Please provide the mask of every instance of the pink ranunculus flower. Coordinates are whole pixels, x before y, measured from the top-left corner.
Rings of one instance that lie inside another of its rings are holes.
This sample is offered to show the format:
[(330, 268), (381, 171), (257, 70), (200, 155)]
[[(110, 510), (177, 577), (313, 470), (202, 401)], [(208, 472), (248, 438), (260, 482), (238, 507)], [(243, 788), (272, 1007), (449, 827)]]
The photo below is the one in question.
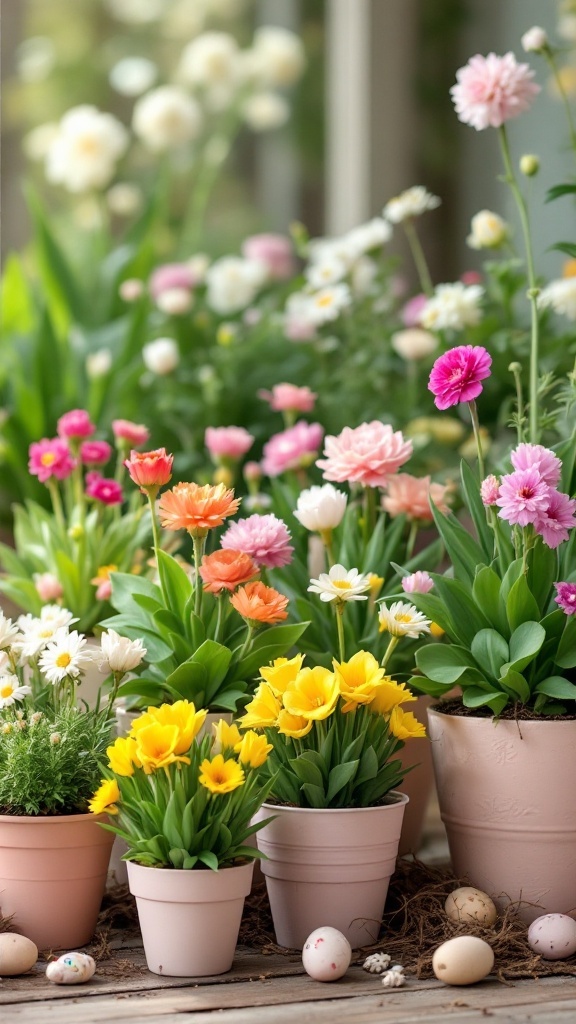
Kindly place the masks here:
[(407, 593), (417, 593), (426, 594), (433, 588), (434, 582), (427, 571), (416, 571), (410, 575), (402, 578), (401, 583), (402, 589)]
[(124, 419), (116, 419), (112, 421), (112, 430), (116, 441), (121, 443), (121, 446), (125, 447), (129, 445), (138, 446), (146, 443), (150, 436), (150, 431), (146, 426)]
[(117, 505), (122, 503), (123, 499), (122, 489), (119, 483), (113, 479), (107, 479), (96, 473), (87, 474), (86, 481), (86, 496), (107, 505)]
[(198, 278), (187, 263), (169, 263), (157, 267), (151, 275), (149, 282), (150, 292), (155, 302), (163, 292), (179, 289), (191, 291), (198, 282)]
[(541, 536), (544, 542), (549, 548), (554, 549), (569, 539), (569, 531), (576, 526), (576, 500), (553, 488), (549, 488), (549, 501), (546, 508), (538, 512), (533, 522), (535, 531)]
[(57, 422), (57, 432), (59, 437), (63, 439), (80, 439), (90, 437), (95, 433), (96, 427), (91, 421), (87, 410), (77, 409), (68, 412), (61, 416)]
[(513, 53), (509, 52), (502, 57), (490, 52), (487, 57), (478, 54), (470, 58), (469, 62), (457, 71), (457, 83), (450, 90), (458, 118), (463, 122), (481, 130), (491, 127), (501, 127), (504, 123), (529, 109), (531, 102), (541, 89), (533, 80), (534, 72), (527, 64), (519, 64)]
[(263, 515), (256, 514), (232, 523), (221, 539), (222, 548), (231, 548), (250, 555), (258, 565), (268, 568), (279, 568), (289, 564), (292, 558), (293, 548), (290, 544), (291, 535), (285, 523), (271, 513)]
[(59, 438), (49, 439), (44, 438), (38, 442), (33, 442), (29, 448), (29, 458), (28, 469), (31, 474), (37, 476), (40, 482), (45, 483), (52, 477), (63, 480), (70, 476), (75, 467), (75, 461), (65, 441)]
[(217, 461), (221, 458), (235, 460), (241, 459), (253, 445), (255, 438), (245, 428), (234, 426), (227, 427), (208, 427), (205, 431), (205, 444), (213, 460)]
[(130, 454), (130, 458), (125, 460), (124, 464), (133, 482), (139, 486), (143, 493), (155, 492), (171, 480), (174, 455), (166, 453), (166, 448), (162, 448), (143, 453), (132, 450)]
[(391, 474), (395, 473), (410, 457), (413, 449), (411, 441), (405, 439), (400, 431), (394, 432), (391, 426), (375, 420), (371, 422), (362, 424), (355, 428), (345, 427), (339, 435), (326, 437), (324, 454), (326, 458), (317, 460), (318, 467), (323, 470), (323, 476), (327, 481), (357, 483), (371, 487), (385, 487)]
[(515, 470), (523, 470), (535, 467), (546, 484), (550, 487), (556, 487), (560, 480), (562, 468), (561, 460), (550, 450), (539, 444), (521, 443), (516, 449), (511, 452), (511, 461)]
[(464, 285), (468, 286), (477, 285), (481, 285), (483, 281), (482, 275), (478, 271), (472, 270), (463, 272), (460, 276), (460, 280)]
[(249, 483), (259, 482), (263, 475), (262, 466), (256, 461), (247, 461), (243, 468), (243, 475), (246, 482)]
[(295, 425), (282, 432), (272, 436), (263, 448), (262, 470), (268, 477), (275, 477), (289, 470), (309, 466), (315, 459), (322, 441), (324, 431), (322, 426), (317, 423), (310, 424), (304, 421), (298, 421)]
[(58, 577), (49, 572), (34, 575), (34, 584), (37, 592), (42, 602), (47, 603), (55, 602), (62, 598), (64, 593), (64, 589)]
[(435, 396), (435, 404), (438, 409), (443, 410), (463, 402), (469, 402), (477, 398), (483, 390), (481, 381), (490, 375), (491, 357), (484, 347), (480, 346), (465, 345), (452, 348), (437, 359), (434, 364), (430, 375), (428, 388)]
[(286, 280), (294, 275), (296, 268), (293, 245), (291, 239), (285, 235), (273, 233), (263, 233), (247, 237), (242, 244), (242, 254), (245, 259), (262, 264), (265, 268), (270, 280)]
[(539, 514), (545, 512), (550, 502), (550, 490), (535, 466), (525, 470), (518, 470), (502, 477), (499, 493), (496, 503), (500, 508), (499, 517), (505, 519), (512, 525), (517, 524), (523, 527), (535, 522)]
[(567, 615), (576, 615), (576, 583), (566, 582), (558, 582), (554, 584), (557, 591), (557, 596), (553, 599)]
[(486, 507), (495, 505), (499, 496), (500, 480), (493, 474), (489, 474), (482, 482), (480, 486), (480, 491), (482, 502)]
[(448, 514), (449, 508), (446, 499), (452, 489), (451, 485), (444, 485), (432, 481), (430, 476), (416, 477), (406, 473), (400, 473), (389, 477), (386, 486), (386, 492), (382, 499), (382, 507), (393, 517), (405, 514), (409, 520), (434, 521), (430, 502), (435, 505), (442, 514)]
[(258, 392), (258, 397), (268, 402), (272, 411), (291, 411), (303, 413), (311, 412), (314, 407), (317, 395), (306, 386), (302, 387), (285, 382), (274, 385), (271, 392), (263, 389)]
[(80, 450), (80, 458), (83, 464), (88, 465), (105, 465), (111, 457), (112, 453), (112, 448), (110, 444), (103, 440), (94, 440), (81, 443)]
[(420, 293), (407, 301), (400, 312), (401, 319), (406, 328), (420, 327), (421, 323), (421, 317), (422, 311), (427, 304), (428, 298), (424, 293)]

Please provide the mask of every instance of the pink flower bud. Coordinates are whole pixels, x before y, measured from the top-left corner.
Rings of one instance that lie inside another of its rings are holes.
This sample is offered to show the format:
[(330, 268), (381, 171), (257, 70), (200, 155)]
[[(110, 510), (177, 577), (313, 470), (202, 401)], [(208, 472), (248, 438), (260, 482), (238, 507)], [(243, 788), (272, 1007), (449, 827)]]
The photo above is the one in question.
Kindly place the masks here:
[(123, 419), (117, 419), (112, 421), (112, 431), (117, 442), (126, 442), (132, 445), (137, 446), (146, 443), (150, 436), (150, 432), (146, 426)]
[(147, 493), (149, 490), (156, 491), (171, 480), (172, 471), (173, 455), (166, 452), (165, 447), (153, 451), (142, 453), (132, 450), (128, 459), (124, 463), (133, 482), (139, 486), (143, 493)]
[(495, 475), (491, 474), (482, 481), (480, 489), (482, 501), (485, 506), (490, 506), (495, 505), (499, 495), (499, 491), (500, 483), (498, 479)]
[(91, 421), (88, 412), (80, 409), (76, 409), (68, 412), (59, 418), (57, 425), (57, 432), (59, 437), (63, 439), (78, 439), (90, 437), (94, 434), (96, 427)]
[[(123, 499), (122, 489), (119, 483), (112, 479), (107, 479), (95, 473), (87, 475), (87, 482), (86, 493), (87, 497), (95, 500), (107, 505), (117, 505), (122, 503)], [(88, 482), (88, 475), (90, 479)]]
[(86, 465), (98, 465), (102, 466), (108, 462), (112, 454), (112, 449), (108, 442), (99, 440), (83, 442), (80, 449), (80, 457), (82, 462)]
[(34, 575), (34, 583), (40, 599), (45, 603), (58, 601), (64, 595), (64, 590), (58, 578), (52, 573), (48, 572)]

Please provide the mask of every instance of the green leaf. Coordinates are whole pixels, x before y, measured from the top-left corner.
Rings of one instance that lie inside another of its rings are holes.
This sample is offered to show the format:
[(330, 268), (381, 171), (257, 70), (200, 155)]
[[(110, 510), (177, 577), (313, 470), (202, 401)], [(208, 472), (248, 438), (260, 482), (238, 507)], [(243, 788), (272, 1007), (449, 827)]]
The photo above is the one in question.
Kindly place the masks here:
[(538, 692), (554, 698), (576, 700), (576, 685), (564, 677), (555, 675), (548, 677), (537, 684), (535, 690)]
[(520, 672), (533, 660), (540, 650), (546, 638), (546, 631), (539, 622), (527, 621), (518, 626), (511, 635), (509, 647), (510, 653), (510, 667)]
[(206, 866), (215, 871), (217, 871), (219, 867), (218, 859), (214, 853), (208, 850), (204, 850), (198, 854), (198, 860), (205, 864)]
[(485, 691), (471, 687), (463, 692), (463, 704), (467, 707), (474, 708), (484, 706), (489, 706), (496, 716), (500, 713), (509, 701), (508, 696), (499, 691)]
[(576, 184), (572, 183), (567, 183), (565, 184), (560, 184), (549, 189), (546, 195), (545, 202), (550, 202), (565, 195), (572, 194), (576, 194)]
[(479, 631), (473, 639), (471, 646), (471, 653), (476, 661), (486, 673), (494, 679), (498, 679), (501, 673), (501, 666), (509, 659), (509, 649), (506, 640), (496, 631), (492, 629), (484, 629)]
[(304, 784), (302, 787), (302, 793), (306, 798), (311, 807), (318, 808), (325, 808), (327, 805), (324, 789), (310, 784)]
[(337, 765), (330, 771), (328, 783), (327, 798), (328, 803), (353, 779), (356, 774), (359, 764), (359, 759), (341, 764)]
[[(454, 628), (458, 641), (462, 646), (469, 647), (478, 631), (484, 628), (490, 628), (490, 622), (482, 610), (474, 601), (470, 585), (459, 580), (435, 574), (431, 574), (435, 584), (436, 596), (446, 607)], [(442, 620), (436, 620), (442, 625)]]
[(418, 649), (415, 656), (417, 666), (428, 678), (435, 682), (452, 685), (457, 682), (467, 669), (476, 667), (474, 659), (468, 650), (457, 645), (437, 644), (429, 644)]
[(566, 624), (559, 643), (557, 652), (554, 658), (554, 662), (562, 668), (568, 669), (576, 667), (576, 615), (567, 616)]
[(321, 771), (317, 765), (315, 764), (306, 756), (308, 752), (306, 751), (297, 758), (291, 759), (289, 763), (294, 773), (302, 784), (306, 784), (317, 787), (324, 792), (324, 779)]
[(483, 550), (485, 559), (490, 562), (494, 556), (494, 535), (488, 524), (487, 517), (487, 511), (482, 502), (477, 478), (466, 461), (462, 460), (460, 465), (461, 479), (465, 501), (475, 526), (479, 542)]
[(180, 620), (183, 619), (187, 603), (194, 591), (191, 581), (184, 570), (178, 563), (175, 558), (160, 549), (157, 554), (158, 562), (158, 569), (162, 588), (167, 608), (174, 612)]
[(446, 515), (441, 514), (432, 502), (432, 511), (438, 531), (441, 536), (454, 569), (456, 578), (466, 580), (471, 584), (474, 579), (477, 565), (485, 563), (486, 559), (483, 550), (470, 534), (461, 524), (451, 512)]
[(522, 702), (526, 703), (529, 701), (531, 694), (530, 688), (524, 676), (510, 668), (499, 680), (502, 686), (508, 691), (512, 691), (512, 695), (517, 696)]
[(576, 243), (568, 242), (559, 242), (549, 248), (553, 251), (559, 251), (566, 254), (570, 257), (575, 258), (576, 256)]
[(526, 621), (540, 621), (540, 609), (528, 585), (525, 575), (523, 573), (511, 587), (506, 603), (506, 611), (511, 632), (515, 630)]

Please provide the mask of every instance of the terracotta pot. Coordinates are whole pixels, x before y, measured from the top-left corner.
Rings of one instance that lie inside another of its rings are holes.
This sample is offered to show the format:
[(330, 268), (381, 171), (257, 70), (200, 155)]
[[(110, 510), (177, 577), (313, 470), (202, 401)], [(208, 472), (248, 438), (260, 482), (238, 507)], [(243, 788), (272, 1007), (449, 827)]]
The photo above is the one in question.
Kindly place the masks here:
[(61, 816), (35, 817), (0, 815), (0, 906), (3, 917), (14, 915), (14, 928), (34, 941), (40, 949), (73, 949), (89, 942), (94, 933), (105, 885), (113, 835), (97, 823), (108, 819), (106, 815), (78, 814)]
[(135, 895), (147, 964), (150, 971), (156, 974), (183, 977), (201, 977), (221, 974), (231, 970), (239, 931), (245, 897), (250, 892), (253, 863), (217, 870), (181, 870), (146, 867), (131, 861), (127, 863), (130, 891)]
[(341, 930), (354, 948), (372, 943), (377, 939), (390, 879), (394, 872), (403, 817), (408, 797), (401, 793), (393, 793), (394, 802), (379, 807), (340, 809), (312, 809), (264, 804), (253, 820), (261, 820), (275, 814), (276, 818), (256, 834), (258, 848), (269, 858), (262, 861), (278, 945), (301, 949), (309, 934), (318, 927), (328, 925)]
[[(416, 854), (420, 849), (425, 818), (434, 786), (434, 775), (430, 742), (428, 738), (413, 738), (407, 740), (404, 746), (397, 755), (405, 768), (409, 767), (413, 768), (402, 780), (402, 790), (410, 799), (405, 811), (398, 852), (400, 856), (411, 853)], [(432, 702), (432, 698), (428, 696), (420, 696), (415, 703), (411, 703), (409, 707), (419, 721), (426, 723), (426, 713)]]
[(500, 906), (521, 900), (535, 906), (520, 906), (520, 916), (528, 923), (545, 912), (575, 913), (576, 897), (576, 721), (495, 721), (489, 718), (452, 716), (433, 709), (428, 712), (429, 728), (441, 816), (445, 825), (455, 874), (491, 895)]

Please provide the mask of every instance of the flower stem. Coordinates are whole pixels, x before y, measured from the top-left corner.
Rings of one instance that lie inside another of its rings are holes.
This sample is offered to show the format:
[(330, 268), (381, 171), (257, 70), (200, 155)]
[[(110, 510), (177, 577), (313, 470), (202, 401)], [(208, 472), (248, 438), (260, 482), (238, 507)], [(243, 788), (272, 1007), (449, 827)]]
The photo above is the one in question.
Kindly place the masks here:
[(481, 482), (485, 476), (485, 470), (483, 453), (479, 422), (476, 404), (474, 400), (468, 402), (476, 442), (478, 458), (478, 464), (480, 479)]
[(249, 622), (247, 622), (248, 629), (246, 638), (240, 652), (239, 657), (240, 662), (244, 656), (247, 652), (251, 643), (252, 639), (255, 629), (253, 625)]
[(381, 662), (381, 667), (385, 669), (390, 658), (393, 652), (399, 641), (399, 637), (392, 636), (390, 640), (387, 648)]
[(364, 486), (364, 493), (363, 507), (364, 517), (364, 543), (368, 544), (376, 523), (376, 493), (375, 488), (368, 486)]
[(49, 478), (47, 484), (50, 494), (54, 513), (59, 526), (64, 530), (66, 527), (64, 512), (61, 497), (56, 482), (53, 478)]
[(410, 530), (407, 542), (406, 551), (406, 559), (408, 560), (412, 557), (419, 528), (419, 524), (417, 520), (413, 520), (410, 526)]
[(517, 409), (517, 439), (519, 444), (524, 441), (524, 405), (521, 376), (521, 365), (517, 361), (510, 364), (509, 369), (512, 373), (514, 377), (516, 389)]
[(193, 536), (194, 567), (195, 569), (194, 590), (194, 610), (196, 615), (200, 615), (201, 611), (203, 592), (201, 578), (199, 571), (205, 547), (205, 537)]
[(568, 122), (570, 139), (571, 144), (576, 156), (576, 126), (573, 117), (570, 104), (555, 58), (553, 51), (547, 46), (542, 51), (545, 58), (550, 66), (555, 83), (564, 106)]
[(422, 291), (429, 297), (433, 296), (434, 288), (424, 252), (412, 218), (407, 218), (403, 223), (404, 228), (416, 268), (419, 278)]
[(158, 554), (161, 548), (160, 534), (158, 522), (156, 517), (155, 506), (155, 498), (152, 494), (148, 492), (147, 497), (151, 515), (153, 538), (153, 544), (157, 563), (158, 561)]
[(345, 642), (343, 618), (345, 608), (345, 604), (341, 601), (337, 601), (336, 606), (336, 616), (338, 636), (339, 652), (340, 661), (345, 662)]

